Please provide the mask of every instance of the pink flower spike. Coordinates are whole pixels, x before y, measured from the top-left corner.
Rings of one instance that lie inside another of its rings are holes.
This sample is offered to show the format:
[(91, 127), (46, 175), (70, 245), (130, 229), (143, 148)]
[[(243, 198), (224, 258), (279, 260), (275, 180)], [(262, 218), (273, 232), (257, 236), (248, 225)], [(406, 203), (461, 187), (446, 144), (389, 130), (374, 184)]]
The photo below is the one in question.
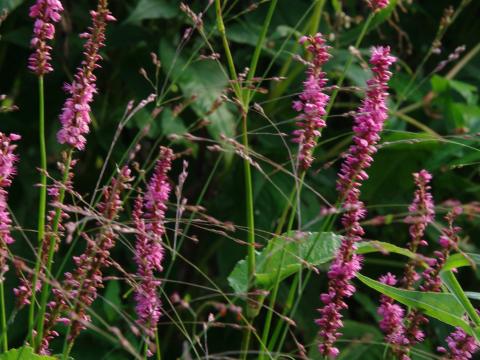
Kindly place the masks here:
[[(161, 302), (158, 288), (162, 283), (155, 277), (155, 273), (163, 270), (162, 264), (164, 256), (164, 251), (162, 243), (162, 237), (165, 232), (164, 222), (168, 199), (171, 189), (168, 176), (173, 158), (173, 153), (171, 149), (162, 147), (160, 151), (160, 156), (147, 188), (145, 199), (139, 196), (136, 201), (133, 216), (136, 234), (135, 261), (137, 265), (137, 273), (139, 284), (135, 291), (136, 311), (138, 318), (137, 322), (145, 329), (150, 347), (150, 339), (154, 337), (158, 322), (161, 316)], [(152, 350), (148, 356), (152, 355)]]
[(12, 182), (12, 179), (16, 172), (15, 164), (19, 158), (14, 153), (17, 146), (11, 142), (21, 139), (18, 135), (7, 135), (0, 132), (0, 281), (3, 281), (4, 274), (8, 271), (7, 259), (9, 254), (8, 252), (7, 245), (13, 244), (14, 240), (10, 233), (12, 221), (11, 218), (7, 203), (8, 197), (8, 193), (7, 188), (9, 188)]
[(86, 143), (86, 136), (89, 132), (91, 104), (93, 100), (94, 96), (97, 92), (95, 70), (100, 67), (99, 62), (102, 58), (99, 53), (100, 49), (104, 47), (106, 26), (107, 22), (115, 20), (107, 6), (107, 0), (99, 0), (97, 11), (91, 11), (92, 25), (87, 32), (80, 35), (80, 37), (87, 40), (84, 46), (84, 55), (85, 57), (77, 71), (71, 84), (65, 84), (65, 91), (70, 95), (64, 105), (60, 118), (62, 127), (57, 134), (57, 140), (62, 144), (67, 144), (78, 150), (84, 150)]
[(29, 56), (29, 69), (37, 75), (42, 76), (54, 70), (50, 63), (51, 59), (50, 53), (52, 48), (48, 44), (48, 40), (54, 40), (55, 28), (54, 24), (60, 21), (63, 10), (62, 3), (58, 0), (37, 0), (35, 4), (31, 6), (29, 14), (31, 18), (35, 19), (33, 31), (33, 37), (31, 41), (31, 46), (35, 51)]
[(385, 8), (389, 5), (389, 0), (366, 0), (368, 5), (373, 11), (377, 11), (381, 10)]
[(357, 242), (361, 241), (364, 231), (360, 223), (366, 216), (366, 210), (363, 203), (360, 199), (360, 188), (364, 180), (368, 178), (366, 171), (371, 165), (384, 123), (388, 116), (386, 101), (388, 94), (388, 81), (392, 75), (388, 68), (397, 60), (390, 55), (390, 49), (386, 47), (374, 47), (371, 52), (370, 62), (372, 66), (373, 77), (367, 82), (368, 87), (365, 98), (354, 119), (354, 143), (350, 148), (340, 169), (337, 187), (343, 204), (344, 212), (342, 219), (342, 223), (346, 231), (340, 248), (329, 270), (328, 300), (323, 308), (319, 310), (321, 317), (317, 322), (321, 329), (319, 334), (321, 338), (319, 349), (323, 356), (332, 356), (333, 345), (341, 334), (339, 330), (343, 325), (341, 321), (342, 316), (340, 312), (349, 307), (345, 302), (345, 298), (351, 297), (356, 290), (350, 281), (361, 268), (361, 260), (355, 253)]
[(294, 137), (293, 142), (298, 143), (299, 147), (298, 162), (301, 169), (306, 170), (310, 167), (314, 159), (312, 154), (317, 142), (317, 138), (321, 135), (321, 130), (327, 125), (323, 118), (326, 113), (325, 108), (330, 97), (324, 93), (324, 88), (327, 81), (325, 74), (322, 70), (323, 65), (329, 60), (330, 56), (328, 52), (330, 47), (326, 45), (322, 34), (319, 33), (314, 36), (302, 36), (300, 40), (300, 44), (307, 44), (307, 51), (313, 55), (312, 63), (308, 63), (307, 78), (304, 82), (304, 89), (298, 100), (294, 101), (292, 106), (294, 110), (301, 113), (297, 118), (297, 128), (293, 133)]

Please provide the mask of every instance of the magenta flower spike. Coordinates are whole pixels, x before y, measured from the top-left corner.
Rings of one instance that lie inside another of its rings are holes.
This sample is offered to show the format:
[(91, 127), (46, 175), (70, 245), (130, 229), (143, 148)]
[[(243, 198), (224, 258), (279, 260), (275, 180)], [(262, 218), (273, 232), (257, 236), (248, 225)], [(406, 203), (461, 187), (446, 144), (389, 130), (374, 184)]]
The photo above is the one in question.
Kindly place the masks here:
[(60, 335), (53, 329), (57, 323), (69, 324), (71, 327), (68, 340), (72, 342), (87, 325), (91, 321), (88, 310), (98, 296), (98, 290), (103, 288), (103, 270), (111, 266), (110, 253), (116, 243), (118, 235), (114, 228), (114, 224), (123, 208), (123, 201), (122, 196), (125, 190), (129, 189), (132, 179), (131, 170), (125, 165), (119, 172), (117, 178), (113, 179), (110, 186), (104, 188), (102, 201), (97, 206), (99, 217), (98, 225), (101, 229), (94, 239), (90, 238), (86, 233), (82, 234), (86, 242), (86, 250), (79, 256), (73, 257), (75, 268), (72, 272), (66, 272), (61, 286), (53, 289), (54, 299), (48, 304), (49, 310), (45, 317), (43, 337), (40, 341), (40, 354), (49, 354), (49, 342)]
[[(427, 241), (423, 239), (427, 226), (434, 221), (435, 212), (433, 198), (431, 194), (431, 187), (429, 184), (433, 176), (426, 170), (421, 170), (420, 172), (412, 174), (417, 188), (414, 194), (414, 198), (411, 205), (409, 207), (409, 215), (405, 218), (405, 222), (410, 225), (409, 227), (410, 241), (408, 245), (409, 250), (416, 253), (419, 246), (426, 246), (428, 245)], [(413, 284), (420, 278), (415, 269), (415, 261), (409, 261), (406, 265), (405, 270), (405, 274), (402, 280), (402, 284), (405, 289), (412, 289)]]
[(389, 0), (366, 0), (369, 7), (372, 8), (373, 11), (377, 11), (381, 10), (385, 8), (389, 5)]
[(62, 144), (67, 144), (78, 150), (84, 150), (86, 141), (85, 135), (89, 133), (89, 126), (91, 121), (90, 114), (91, 109), (90, 106), (97, 91), (96, 84), (96, 77), (94, 74), (95, 69), (100, 67), (99, 62), (102, 58), (99, 52), (102, 47), (104, 47), (106, 26), (108, 22), (115, 21), (108, 8), (107, 4), (107, 0), (99, 0), (97, 9), (90, 12), (92, 19), (92, 24), (88, 31), (79, 36), (87, 41), (84, 46), (84, 59), (78, 69), (71, 84), (65, 84), (65, 91), (70, 95), (64, 105), (60, 118), (62, 127), (57, 134), (58, 141)]
[(368, 87), (365, 98), (354, 119), (354, 143), (350, 148), (341, 167), (337, 187), (344, 205), (344, 213), (342, 219), (342, 223), (346, 230), (341, 246), (328, 272), (329, 283), (327, 292), (320, 296), (325, 307), (319, 309), (320, 317), (316, 322), (320, 329), (320, 341), (319, 350), (322, 355), (335, 358), (339, 353), (339, 349), (333, 346), (340, 334), (339, 330), (343, 327), (341, 311), (348, 308), (345, 299), (352, 296), (356, 289), (351, 283), (352, 279), (361, 268), (361, 258), (355, 254), (356, 244), (365, 233), (360, 222), (366, 215), (364, 204), (360, 200), (360, 188), (362, 184), (368, 177), (366, 171), (371, 165), (384, 123), (388, 116), (386, 101), (388, 94), (388, 81), (392, 75), (388, 68), (397, 60), (390, 55), (390, 49), (386, 47), (374, 47), (371, 52), (370, 62), (372, 66), (373, 77), (367, 82)]
[(318, 33), (314, 36), (303, 36), (300, 40), (300, 44), (308, 44), (307, 51), (313, 55), (312, 61), (308, 63), (307, 78), (304, 82), (304, 89), (298, 100), (293, 102), (293, 108), (297, 111), (301, 113), (297, 118), (297, 127), (299, 128), (292, 133), (295, 137), (293, 141), (299, 144), (298, 162), (301, 169), (306, 170), (310, 167), (314, 159), (312, 153), (322, 130), (326, 125), (324, 118), (326, 112), (325, 108), (330, 97), (324, 92), (324, 88), (327, 82), (326, 75), (322, 70), (323, 65), (328, 61), (331, 55), (328, 52), (330, 47), (325, 44), (325, 40), (322, 34)]
[[(139, 284), (135, 292), (136, 310), (138, 318), (137, 322), (144, 328), (149, 338), (154, 337), (161, 314), (161, 302), (158, 289), (161, 283), (155, 276), (155, 272), (163, 271), (162, 263), (164, 256), (164, 250), (162, 244), (162, 237), (165, 232), (164, 222), (168, 199), (171, 189), (168, 176), (173, 158), (173, 153), (171, 149), (162, 147), (160, 151), (160, 158), (157, 163), (152, 177), (150, 181), (144, 199), (140, 196), (137, 198), (133, 215), (134, 223), (137, 231), (135, 253), (135, 261), (137, 265), (137, 273)], [(153, 354), (149, 343), (149, 357)]]
[(31, 42), (31, 46), (35, 51), (29, 56), (29, 64), (28, 66), (31, 71), (40, 76), (53, 71), (53, 67), (50, 63), (51, 59), (50, 53), (52, 49), (48, 42), (54, 39), (55, 33), (55, 24), (61, 20), (61, 14), (63, 11), (62, 3), (58, 0), (37, 0), (35, 4), (31, 6), (29, 14), (31, 18), (35, 19), (33, 31), (33, 36)]
[(445, 355), (441, 359), (467, 360), (472, 359), (474, 354), (477, 352), (480, 346), (476, 341), (475, 338), (469, 335), (462, 329), (457, 327), (455, 331), (450, 334), (446, 339), (448, 349), (440, 346), (437, 350)]
[(8, 254), (7, 246), (13, 243), (14, 239), (11, 235), (11, 228), (12, 220), (7, 206), (8, 196), (8, 189), (12, 183), (12, 179), (16, 172), (15, 165), (18, 159), (17, 155), (14, 153), (17, 146), (12, 142), (20, 140), (21, 136), (14, 134), (7, 135), (0, 132), (0, 281), (3, 281), (3, 276), (8, 270), (7, 262)]
[[(404, 309), (391, 298), (385, 295), (381, 295), (380, 300), (380, 305), (377, 311), (381, 317), (380, 328), (384, 333), (386, 342), (392, 345), (394, 352), (397, 352), (398, 347), (404, 346), (408, 341), (405, 335), (405, 330), (404, 319), (405, 313)], [(384, 284), (391, 286), (395, 286), (397, 284), (397, 280), (395, 276), (389, 273), (379, 278), (379, 281)], [(406, 360), (408, 358), (402, 358), (402, 360)]]

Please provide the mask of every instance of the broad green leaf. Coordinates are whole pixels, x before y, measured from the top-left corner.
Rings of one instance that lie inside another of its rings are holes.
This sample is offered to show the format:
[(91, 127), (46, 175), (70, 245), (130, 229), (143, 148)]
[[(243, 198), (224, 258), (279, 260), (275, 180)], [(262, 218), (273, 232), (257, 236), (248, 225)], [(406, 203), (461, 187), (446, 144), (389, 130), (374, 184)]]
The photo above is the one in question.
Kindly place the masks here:
[(169, 19), (175, 17), (178, 13), (179, 8), (177, 1), (167, 0), (140, 0), (135, 8), (127, 20), (128, 23), (139, 23), (143, 20), (148, 19)]
[(55, 360), (55, 358), (50, 356), (44, 356), (38, 355), (34, 353), (32, 348), (30, 347), (25, 346), (17, 349), (12, 349), (5, 353), (1, 354), (0, 355), (0, 360)]
[[(279, 279), (281, 281), (305, 267), (310, 266), (317, 266), (328, 262), (332, 260), (341, 243), (341, 236), (335, 234), (330, 232), (320, 233), (299, 233), (291, 232), (272, 239), (262, 251), (256, 253), (256, 276), (255, 280), (256, 286), (262, 289), (270, 289), (276, 281), (278, 268), (280, 268)], [(416, 255), (407, 250), (391, 244), (378, 241), (371, 241), (359, 243), (357, 252), (360, 254), (365, 254), (377, 252), (386, 253), (395, 253), (412, 258), (416, 258)], [(245, 293), (247, 289), (247, 264), (245, 260), (241, 260), (237, 264), (228, 278), (229, 283), (234, 290), (238, 293)]]
[(470, 266), (480, 266), (480, 254), (468, 253), (457, 253), (449, 256), (445, 264), (442, 269), (444, 271), (451, 270), (455, 268)]
[(463, 306), (458, 301), (455, 296), (449, 293), (439, 293), (412, 291), (401, 289), (386, 285), (358, 273), (356, 276), (361, 282), (375, 290), (409, 307), (420, 309), (427, 315), (437, 319), (445, 323), (456, 327), (460, 327), (465, 331), (471, 335), (476, 335), (475, 332), (463, 318), (465, 313)]
[[(167, 64), (162, 68), (171, 76), (171, 81), (179, 85), (182, 92), (185, 98), (195, 98), (191, 105), (191, 107), (198, 117), (209, 120), (208, 131), (215, 140), (221, 141), (221, 134), (231, 138), (235, 137), (236, 119), (229, 106), (224, 103), (219, 106), (214, 105), (220, 98), (224, 91), (228, 86), (228, 79), (217, 64), (212, 61), (205, 61), (189, 64), (182, 58), (178, 56), (166, 40), (162, 40), (160, 44), (160, 58), (163, 64)], [(227, 159), (230, 160), (233, 154), (228, 154)]]
[[(331, 232), (319, 233), (296, 233), (292, 232), (275, 238), (271, 239), (265, 248), (260, 252), (256, 252), (256, 277), (255, 281), (257, 286), (263, 289), (269, 289), (274, 283), (277, 276), (277, 272), (280, 266), (280, 281), (293, 274), (308, 264), (315, 266), (325, 263), (331, 260), (341, 243), (341, 237)], [(247, 274), (247, 264), (245, 260), (241, 260), (237, 264), (228, 278), (229, 283), (236, 293), (246, 293), (248, 281)]]
[(440, 274), (443, 283), (462, 306), (465, 312), (468, 314), (470, 318), (477, 327), (480, 327), (480, 317), (464, 292), (461, 286), (452, 271), (448, 270), (443, 270)]

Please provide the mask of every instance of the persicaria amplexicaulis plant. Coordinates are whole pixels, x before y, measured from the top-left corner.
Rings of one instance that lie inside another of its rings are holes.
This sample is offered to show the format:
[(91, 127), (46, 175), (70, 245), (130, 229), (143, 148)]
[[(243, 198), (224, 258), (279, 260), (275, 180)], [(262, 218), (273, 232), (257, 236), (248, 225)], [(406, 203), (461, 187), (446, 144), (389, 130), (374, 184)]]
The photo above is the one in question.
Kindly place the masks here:
[(37, 0), (35, 4), (31, 6), (29, 16), (35, 20), (34, 27), (34, 34), (30, 44), (35, 51), (29, 58), (29, 69), (38, 75), (43, 75), (53, 71), (53, 68), (50, 62), (51, 60), (51, 47), (48, 42), (54, 39), (55, 31), (55, 23), (58, 23), (61, 19), (61, 14), (63, 11), (62, 3), (58, 0)]
[(0, 282), (3, 283), (4, 279), (4, 275), (8, 270), (7, 260), (9, 256), (8, 246), (14, 242), (14, 239), (11, 234), (11, 230), (12, 220), (8, 208), (8, 189), (12, 183), (12, 179), (16, 172), (16, 163), (18, 159), (15, 150), (17, 146), (14, 142), (20, 140), (20, 136), (16, 134), (7, 135), (3, 133), (0, 133), (0, 248)]
[(161, 315), (161, 301), (159, 295), (159, 287), (161, 283), (154, 274), (163, 270), (164, 249), (162, 243), (162, 237), (165, 232), (164, 224), (168, 198), (171, 191), (168, 175), (173, 157), (173, 151), (168, 148), (161, 148), (160, 155), (149, 183), (144, 197), (138, 196), (135, 204), (135, 208), (132, 214), (136, 231), (135, 261), (137, 265), (138, 284), (135, 291), (136, 311), (138, 318), (137, 322), (145, 331), (148, 336), (147, 340), (148, 354), (152, 356), (152, 351), (149, 338), (154, 338), (157, 330), (157, 325)]
[(105, 34), (107, 23), (115, 20), (108, 8), (108, 4), (107, 0), (99, 0), (97, 9), (90, 12), (92, 23), (87, 32), (82, 33), (80, 37), (86, 40), (84, 47), (84, 59), (78, 68), (72, 83), (65, 85), (65, 91), (69, 94), (69, 98), (65, 102), (60, 119), (62, 126), (61, 130), (57, 134), (58, 141), (62, 144), (67, 144), (76, 149), (81, 150), (85, 148), (86, 140), (85, 136), (89, 131), (89, 126), (91, 121), (90, 114), (91, 109), (90, 105), (97, 90), (96, 85), (96, 77), (93, 72), (100, 66), (99, 62), (102, 58), (99, 52), (104, 45), (105, 39)]
[[(454, 267), (478, 262), (478, 255), (463, 241), (457, 221), (465, 210), (470, 220), (480, 214), (479, 203), (434, 206), (431, 185), (438, 161), (428, 161), (429, 169), (413, 172), (414, 194), (386, 195), (378, 207), (374, 200), (383, 196), (377, 176), (389, 188), (392, 176), (383, 167), (392, 147), (422, 142), (448, 144), (439, 140), (449, 128), (438, 121), (432, 128), (414, 118), (424, 108), (438, 109), (438, 101), (446, 95), (437, 86), (441, 80), (463, 95), (471, 90), (452, 78), (461, 70), (457, 67), (443, 79), (432, 79), (433, 96), (418, 96), (428, 88), (430, 57), (446, 45), (441, 38), (467, 1), (456, 10), (446, 11), (436, 38), (420, 68), (402, 77), (411, 64), (408, 59), (397, 66), (400, 75), (392, 80), (393, 57), (389, 46), (372, 46), (368, 60), (364, 36), (380, 37), (387, 44), (389, 35), (378, 28), (384, 23), (399, 31), (397, 9), (409, 11), (410, 4), (380, 0), (331, 4), (321, 1), (311, 2), (312, 19), (303, 18), (297, 25), (312, 32), (291, 41), (299, 33), (272, 21), (278, 1), (257, 2), (238, 15), (231, 13), (243, 3), (218, 0), (178, 5), (189, 23), (176, 28), (174, 2), (117, 1), (111, 9), (122, 18), (116, 25), (107, 0), (97, 0), (95, 9), (82, 14), (76, 1), (34, 0), (9, 10), (23, 12), (34, 31), (22, 69), (38, 82), (38, 108), (39, 171), (38, 227), (30, 229), (30, 209), (17, 218), (8, 206), (22, 202), (28, 177), (22, 172), (32, 164), (20, 164), (18, 178), (12, 183), (18, 165), (17, 145), (20, 135), (0, 133), (0, 348), (10, 359), (9, 346), (18, 344), (23, 349), (11, 353), (82, 360), (84, 344), (93, 341), (98, 358), (123, 358), (123, 350), (133, 359), (162, 358), (202, 359), (228, 356), (241, 359), (291, 357), (306, 359), (320, 357), (392, 357), (402, 360), (415, 358), (417, 347), (429, 346), (439, 359), (472, 360), (479, 347), (476, 330), (480, 327), (480, 318), (461, 289), (449, 286), (444, 275), (457, 276)], [(248, 54), (251, 38), (231, 34), (231, 22), (265, 17), (253, 54)], [(359, 311), (349, 303), (360, 282), (381, 293), (373, 311)], [(139, 81), (147, 80), (149, 96), (140, 102), (137, 98), (146, 91), (125, 70), (123, 63), (132, 47), (140, 63), (144, 54), (153, 64), (140, 69)], [(340, 341), (361, 319), (369, 319), (375, 327), (373, 341)], [(229, 240), (248, 248), (247, 259), (239, 261), (227, 280), (235, 292), (226, 291), (225, 271), (231, 257)], [(322, 278), (321, 309), (304, 306), (312, 271)], [(433, 70), (436, 76), (467, 52), (460, 68), (472, 60), (478, 49), (459, 47)], [(292, 155), (277, 162), (263, 155), (261, 147), (271, 140), (277, 153), (279, 140)], [(432, 299), (458, 300), (449, 316), (437, 316)], [(191, 157), (192, 186), (187, 186), (187, 160), (175, 184), (176, 160)], [(104, 58), (115, 58), (109, 81), (97, 81)], [(432, 329), (431, 316), (451, 327), (441, 339)], [(284, 195), (269, 207), (261, 203), (273, 187)], [(243, 158), (244, 187), (236, 187), (237, 159)], [(113, 344), (107, 355), (101, 354), (96, 332)], [(385, 239), (384, 225), (403, 229), (400, 237)], [(124, 90), (132, 93), (126, 109), (114, 105)], [(60, 111), (55, 94), (62, 94), (58, 80), (65, 81), (66, 98)], [(233, 225), (227, 211), (242, 212), (245, 206), (247, 216)], [(0, 95), (0, 116), (11, 109), (9, 96)], [(369, 258), (375, 251), (377, 257), (394, 255), (398, 266), (386, 269), (390, 261)], [(298, 309), (303, 306), (303, 315), (313, 327), (313, 332), (298, 320)], [(66, 64), (78, 55), (81, 61), (71, 75)], [(455, 140), (468, 143), (462, 151), (472, 150), (474, 141), (470, 135)], [(13, 301), (5, 301), (5, 287), (13, 283)], [(145, 40), (133, 36), (143, 27), (149, 27)], [(270, 64), (261, 58), (266, 49), (275, 56)], [(228, 349), (224, 336), (239, 344), (239, 349)], [(355, 346), (381, 348), (357, 354)], [(160, 53), (151, 53), (149, 39), (154, 39)], [(219, 152), (221, 156), (213, 169), (207, 167)], [(325, 133), (335, 133), (331, 140), (318, 141)], [(416, 165), (423, 156), (397, 166)], [(394, 52), (404, 54), (403, 44), (395, 44)], [(25, 161), (38, 153), (26, 148)], [(241, 56), (231, 50), (243, 43)], [(443, 188), (435, 186), (437, 204)], [(258, 176), (269, 177), (259, 188)], [(98, 114), (94, 101), (104, 101)], [(476, 97), (470, 96), (468, 105), (473, 108)], [(11, 263), (18, 277), (12, 282)], [(12, 99), (20, 97), (21, 91), (12, 91)], [(293, 55), (303, 47), (306, 56)], [(413, 128), (426, 132), (417, 138)], [(447, 180), (435, 178), (445, 189)], [(60, 112), (59, 122), (48, 121)], [(158, 26), (157, 21), (168, 21), (169, 26)], [(176, 52), (167, 42), (178, 42)], [(33, 256), (25, 255), (24, 249), (33, 249)], [(20, 42), (11, 33), (6, 40)], [(310, 195), (325, 199), (321, 205)], [(294, 145), (284, 140), (291, 133)], [(107, 46), (107, 29), (113, 40)], [(338, 194), (323, 195), (336, 188)], [(60, 23), (62, 36), (55, 36)], [(273, 79), (271, 89), (263, 85)], [(173, 189), (176, 201), (169, 201)], [(301, 342), (316, 338), (307, 346)], [(187, 62), (184, 52), (192, 52)], [(353, 132), (348, 124), (353, 116)], [(290, 65), (295, 58), (302, 64)], [(288, 177), (280, 184), (279, 175)]]
[(293, 134), (295, 137), (294, 141), (299, 144), (298, 164), (301, 169), (306, 170), (311, 167), (313, 160), (313, 151), (317, 143), (317, 139), (321, 134), (322, 129), (326, 126), (326, 122), (324, 118), (329, 97), (323, 90), (327, 82), (326, 75), (322, 70), (323, 65), (330, 59), (329, 49), (322, 34), (318, 33), (314, 36), (305, 36), (300, 39), (300, 44), (307, 44), (307, 50), (312, 56), (312, 60), (307, 62), (308, 64), (307, 78), (304, 82), (304, 89), (298, 100), (293, 102), (293, 108), (297, 111), (301, 113), (297, 118), (297, 125), (299, 129), (295, 130)]
[(386, 101), (388, 94), (388, 81), (392, 75), (388, 68), (396, 61), (391, 55), (389, 47), (377, 47), (372, 49), (370, 61), (372, 68), (373, 76), (367, 83), (368, 87), (365, 99), (355, 116), (353, 144), (350, 148), (341, 167), (337, 184), (337, 188), (343, 203), (344, 213), (342, 217), (342, 223), (346, 231), (340, 248), (328, 272), (329, 283), (327, 292), (321, 295), (321, 299), (324, 305), (319, 311), (321, 316), (316, 322), (320, 329), (320, 341), (319, 350), (324, 356), (336, 357), (340, 351), (333, 345), (340, 335), (339, 330), (343, 325), (341, 311), (348, 308), (345, 300), (353, 295), (355, 288), (350, 281), (361, 268), (361, 258), (355, 253), (356, 245), (362, 238), (364, 231), (360, 222), (367, 214), (363, 203), (360, 199), (360, 189), (362, 182), (368, 179), (366, 171), (371, 165), (384, 123), (388, 116)]

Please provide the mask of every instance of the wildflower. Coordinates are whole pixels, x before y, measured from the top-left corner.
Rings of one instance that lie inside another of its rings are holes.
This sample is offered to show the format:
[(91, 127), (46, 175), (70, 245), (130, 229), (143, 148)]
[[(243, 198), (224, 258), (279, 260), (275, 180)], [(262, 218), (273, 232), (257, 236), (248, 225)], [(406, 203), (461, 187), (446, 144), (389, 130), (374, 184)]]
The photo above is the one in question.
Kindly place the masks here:
[(465, 333), (464, 329), (457, 327), (455, 331), (450, 334), (446, 339), (448, 349), (440, 346), (437, 350), (446, 355), (441, 359), (467, 360), (472, 358), (474, 354), (478, 351), (480, 345), (476, 342), (475, 338)]
[(337, 188), (344, 203), (344, 214), (342, 218), (342, 223), (346, 230), (341, 246), (334, 260), (328, 273), (329, 281), (328, 292), (320, 296), (324, 306), (319, 311), (322, 317), (315, 322), (321, 327), (320, 333), (321, 343), (318, 350), (325, 356), (336, 357), (340, 351), (333, 346), (337, 338), (342, 334), (337, 331), (343, 326), (340, 311), (349, 307), (343, 299), (353, 295), (355, 288), (350, 281), (361, 268), (361, 258), (355, 254), (356, 244), (365, 233), (359, 222), (366, 216), (364, 204), (359, 200), (361, 183), (368, 178), (366, 171), (370, 166), (377, 150), (376, 145), (379, 140), (383, 125), (388, 116), (386, 104), (388, 84), (387, 83), (391, 76), (388, 68), (396, 59), (390, 55), (390, 49), (386, 47), (376, 47), (372, 49), (370, 61), (372, 65), (373, 76), (367, 83), (368, 87), (366, 96), (355, 118), (354, 131), (354, 143), (350, 148), (339, 173)]
[(112, 184), (103, 190), (103, 201), (98, 205), (100, 233), (93, 239), (84, 233), (82, 235), (87, 242), (87, 246), (83, 254), (74, 258), (75, 271), (65, 273), (65, 278), (61, 286), (53, 290), (54, 299), (48, 304), (50, 311), (45, 317), (43, 338), (41, 340), (40, 353), (47, 354), (50, 341), (59, 335), (53, 328), (57, 322), (69, 324), (71, 328), (68, 341), (72, 342), (91, 320), (86, 311), (97, 297), (97, 290), (103, 287), (103, 270), (111, 265), (109, 258), (111, 249), (115, 246), (117, 235), (112, 226), (122, 209), (122, 194), (128, 187), (132, 179), (130, 169), (126, 166), (119, 170), (118, 178), (112, 180)]
[(18, 159), (14, 152), (17, 146), (11, 142), (20, 140), (20, 136), (16, 134), (7, 135), (3, 133), (0, 133), (0, 281), (3, 281), (4, 274), (8, 271), (7, 261), (8, 253), (7, 246), (13, 243), (14, 239), (11, 235), (10, 230), (12, 221), (7, 207), (8, 193), (7, 188), (11, 187), (12, 179), (16, 172), (15, 164)]
[(377, 11), (383, 9), (389, 5), (389, 0), (366, 0), (370, 8), (372, 8), (373, 11)]
[[(403, 323), (405, 313), (403, 308), (399, 305), (391, 298), (385, 295), (381, 295), (380, 301), (380, 305), (377, 311), (382, 318), (380, 322), (380, 328), (385, 334), (385, 341), (393, 346), (393, 351), (396, 352), (398, 347), (405, 345), (408, 341), (405, 335), (405, 327)], [(391, 286), (395, 286), (397, 284), (397, 280), (395, 276), (389, 273), (379, 278), (379, 281), (384, 284)], [(407, 360), (405, 358), (401, 360)]]
[[(133, 215), (134, 222), (137, 232), (137, 239), (135, 251), (135, 261), (137, 265), (137, 273), (140, 283), (135, 293), (137, 322), (144, 327), (149, 338), (154, 336), (161, 313), (161, 303), (158, 293), (158, 288), (161, 282), (155, 278), (155, 271), (163, 271), (162, 263), (164, 256), (164, 251), (161, 238), (165, 232), (164, 221), (168, 198), (171, 190), (167, 175), (170, 169), (173, 156), (172, 150), (168, 148), (161, 148), (160, 157), (157, 163), (152, 177), (148, 185), (147, 191), (144, 200), (141, 196), (137, 198)], [(150, 346), (148, 346), (150, 355), (151, 355)]]
[[(428, 245), (427, 241), (423, 239), (427, 226), (434, 220), (435, 213), (433, 199), (430, 192), (431, 188), (429, 184), (433, 176), (425, 170), (421, 170), (420, 172), (413, 174), (417, 189), (414, 194), (414, 198), (412, 203), (409, 207), (409, 216), (406, 217), (405, 222), (410, 224), (409, 231), (411, 239), (408, 245), (409, 250), (414, 253), (416, 253), (419, 246), (426, 246)], [(415, 270), (415, 261), (411, 260), (406, 264), (404, 277), (402, 282), (405, 289), (412, 289), (414, 282), (418, 280), (419, 276)]]
[(310, 167), (313, 161), (312, 153), (317, 142), (317, 138), (321, 135), (321, 130), (327, 125), (323, 117), (326, 113), (325, 107), (330, 97), (324, 93), (324, 88), (327, 81), (326, 75), (322, 70), (322, 66), (327, 62), (330, 57), (328, 51), (330, 47), (326, 45), (322, 34), (318, 33), (314, 36), (305, 36), (300, 39), (300, 43), (308, 43), (307, 49), (313, 56), (312, 62), (308, 63), (307, 78), (304, 84), (304, 89), (298, 100), (294, 101), (293, 108), (297, 111), (302, 113), (297, 117), (297, 125), (299, 128), (292, 133), (295, 137), (294, 141), (300, 145), (298, 159), (300, 168), (306, 170)]
[(29, 16), (35, 20), (33, 32), (33, 37), (31, 41), (31, 47), (35, 49), (34, 53), (30, 55), (28, 68), (39, 76), (41, 76), (54, 70), (50, 63), (51, 59), (50, 51), (53, 49), (48, 44), (48, 40), (53, 40), (55, 33), (55, 25), (53, 24), (60, 21), (63, 10), (62, 3), (58, 0), (37, 0), (35, 4), (31, 6)]
[(85, 57), (77, 71), (71, 84), (65, 84), (65, 91), (70, 95), (64, 105), (60, 118), (62, 127), (57, 134), (58, 141), (62, 144), (67, 144), (79, 150), (83, 150), (86, 143), (85, 135), (89, 132), (90, 116), (90, 105), (97, 90), (96, 85), (96, 77), (94, 74), (94, 70), (100, 67), (99, 62), (102, 58), (99, 53), (100, 49), (104, 46), (106, 25), (110, 21), (116, 20), (111, 14), (107, 6), (107, 0), (99, 0), (97, 9), (90, 12), (93, 23), (88, 32), (81, 34), (80, 37), (87, 40), (84, 46), (84, 55)]
[[(442, 249), (434, 252), (435, 258), (429, 260), (429, 267), (423, 273), (423, 283), (420, 287), (420, 291), (431, 292), (440, 292), (442, 283), (440, 273), (449, 256), (451, 251), (458, 248), (460, 227), (454, 225), (454, 221), (462, 212), (461, 206), (454, 206), (452, 210), (445, 216), (448, 226), (443, 229), (439, 240), (441, 245)], [(407, 315), (406, 335), (408, 339), (408, 347), (403, 348), (406, 354), (410, 347), (424, 340), (426, 334), (421, 330), (421, 326), (429, 323), (428, 319), (419, 310), (415, 309)]]

